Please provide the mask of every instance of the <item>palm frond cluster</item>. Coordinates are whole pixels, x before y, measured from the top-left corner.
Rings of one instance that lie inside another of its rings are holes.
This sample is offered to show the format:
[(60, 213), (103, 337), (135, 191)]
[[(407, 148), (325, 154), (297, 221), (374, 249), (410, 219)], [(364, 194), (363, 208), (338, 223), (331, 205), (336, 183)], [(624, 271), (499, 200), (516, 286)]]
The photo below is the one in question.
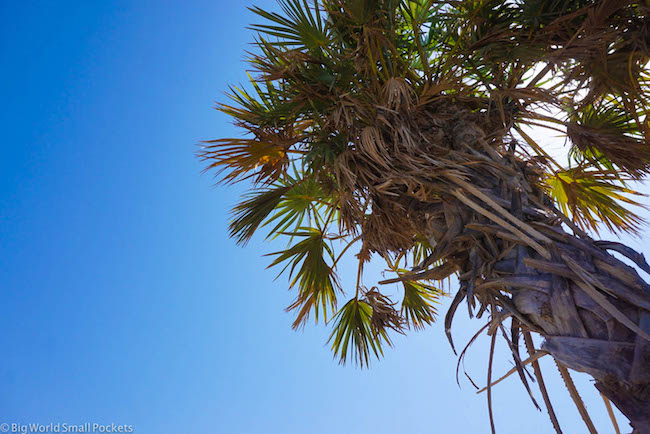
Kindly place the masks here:
[[(251, 27), (258, 34), (249, 61), (253, 74), (249, 91), (233, 87), (230, 94), (233, 103), (219, 106), (245, 133), (244, 137), (207, 142), (201, 155), (228, 183), (252, 178), (255, 188), (234, 210), (230, 234), (245, 244), (256, 231), (267, 227), (269, 237), (285, 236), (290, 242), (286, 250), (277, 253), (272, 265), (284, 264), (298, 293), (290, 309), (298, 313), (294, 327), (303, 326), (309, 317), (333, 319), (332, 349), (342, 362), (352, 359), (364, 366), (391, 343), (389, 332), (423, 328), (434, 321), (441, 291), (439, 282), (456, 273), (461, 284), (445, 322), (449, 331), (455, 311), (464, 299), (472, 316), (490, 315), (488, 334), (496, 336), (506, 318), (513, 318), (510, 333), (504, 333), (523, 381), (527, 384), (517, 347), (519, 336), (535, 332), (547, 337), (575, 333), (611, 339), (613, 333), (638, 333), (639, 317), (626, 321), (618, 318), (620, 300), (648, 309), (641, 295), (648, 288), (633, 271), (613, 272), (619, 266), (583, 232), (603, 225), (610, 230), (635, 232), (643, 221), (627, 207), (636, 204), (626, 183), (642, 179), (650, 170), (649, 70), (650, 50), (650, 6), (647, 2), (567, 0), (465, 1), (404, 0), (281, 0), (282, 14), (252, 8), (264, 21)], [(560, 164), (544, 148), (544, 143), (526, 134), (530, 127), (545, 128), (549, 134), (565, 136), (571, 147), (570, 164)], [(579, 300), (568, 304), (579, 311), (539, 313), (538, 306), (559, 310), (571, 288), (604, 287), (601, 279), (610, 279), (605, 301)], [(368, 289), (361, 284), (364, 266), (372, 257), (382, 258), (396, 276)], [(358, 263), (357, 285), (340, 283), (336, 272), (340, 258), (353, 247)], [(398, 304), (382, 293), (379, 285), (401, 283), (404, 295)], [(557, 325), (557, 316), (576, 314), (586, 325)], [(346, 293), (349, 298), (339, 309), (337, 300)], [(620, 320), (615, 327), (607, 322), (612, 316)]]

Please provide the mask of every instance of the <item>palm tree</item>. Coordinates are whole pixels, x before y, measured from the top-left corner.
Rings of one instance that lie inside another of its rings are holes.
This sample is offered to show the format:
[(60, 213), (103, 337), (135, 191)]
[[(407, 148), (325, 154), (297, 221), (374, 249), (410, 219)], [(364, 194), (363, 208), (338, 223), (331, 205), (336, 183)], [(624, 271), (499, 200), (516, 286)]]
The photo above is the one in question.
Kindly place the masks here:
[[(391, 343), (391, 334), (424, 327), (434, 322), (441, 281), (457, 275), (458, 287), (444, 322), (453, 349), (450, 330), (455, 312), (464, 302), (470, 315), (488, 320), (479, 331), (491, 336), (492, 355), (497, 335), (506, 340), (521, 380), (530, 392), (526, 371), (530, 363), (555, 430), (561, 433), (536, 359), (549, 353), (554, 359), (591, 432), (595, 432), (571, 381), (568, 368), (590, 374), (598, 391), (628, 417), (636, 433), (650, 433), (650, 286), (619, 257), (625, 257), (649, 273), (644, 257), (621, 243), (593, 239), (600, 229), (635, 233), (643, 220), (627, 208), (636, 203), (628, 182), (642, 180), (650, 171), (649, 71), (650, 45), (650, 3), (621, 0), (466, 0), (462, 1), (400, 0), (280, 0), (282, 14), (251, 8), (264, 21), (252, 27), (258, 34), (249, 60), (253, 73), (249, 89), (231, 87), (232, 103), (219, 106), (247, 134), (206, 142), (201, 155), (226, 183), (252, 179), (254, 189), (234, 208), (230, 234), (242, 245), (261, 229), (271, 237), (286, 236), (289, 247), (274, 254), (273, 266), (282, 264), (298, 294), (288, 309), (296, 313), (294, 328), (302, 327), (311, 316), (333, 325), (330, 340), (335, 357), (365, 366)], [(362, 284), (364, 265), (373, 257), (383, 259), (394, 277), (369, 288)], [(357, 284), (343, 285), (336, 274), (345, 252), (357, 254)], [(546, 137), (560, 134), (571, 146), (566, 163), (548, 152)], [(403, 299), (394, 302), (380, 288), (398, 282), (403, 288)], [(487, 396), (491, 403), (492, 359), (490, 355)], [(533, 333), (545, 339), (541, 348), (535, 348)], [(519, 352), (521, 340), (529, 355)]]

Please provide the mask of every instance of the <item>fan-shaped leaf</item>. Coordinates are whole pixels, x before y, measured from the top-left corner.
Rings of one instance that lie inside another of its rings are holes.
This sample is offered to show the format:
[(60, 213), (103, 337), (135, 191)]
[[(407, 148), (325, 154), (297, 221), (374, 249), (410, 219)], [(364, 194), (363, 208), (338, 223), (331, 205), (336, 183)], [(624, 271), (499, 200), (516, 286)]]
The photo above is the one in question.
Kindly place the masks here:
[(353, 298), (337, 313), (335, 324), (329, 340), (332, 344), (332, 349), (334, 353), (334, 357), (339, 358), (340, 363), (344, 364), (350, 359), (363, 368), (368, 366), (372, 355), (379, 357), (383, 355), (382, 345), (386, 344), (391, 345), (390, 340), (386, 330), (375, 331), (372, 325), (373, 310), (369, 302)]
[(291, 186), (288, 185), (260, 190), (248, 193), (248, 199), (235, 206), (233, 213), (234, 217), (229, 226), (230, 232), (230, 236), (237, 238), (237, 243), (245, 245), (250, 239), (258, 228), (264, 221), (280, 204), (284, 195), (291, 190)]
[(254, 25), (250, 28), (262, 34), (264, 34), (278, 39), (273, 44), (278, 46), (305, 47), (311, 50), (327, 46), (329, 41), (328, 35), (318, 8), (311, 9), (305, 0), (279, 0), (280, 6), (287, 17), (285, 17), (279, 14), (265, 11), (258, 7), (253, 7), (249, 9), (269, 22), (269, 24), (260, 24)]
[(427, 325), (431, 325), (435, 320), (438, 311), (434, 305), (439, 303), (439, 299), (443, 294), (442, 290), (423, 282), (403, 281), (404, 291), (404, 296), (401, 310), (407, 322), (416, 330), (421, 330)]
[(332, 262), (335, 256), (327, 243), (324, 235), (320, 230), (313, 228), (302, 228), (292, 234), (300, 240), (286, 250), (273, 253), (278, 256), (269, 267), (287, 263), (281, 273), (290, 267), (289, 272), (291, 279), (290, 288), (298, 284), (299, 292), (294, 302), (289, 306), (288, 310), (299, 309), (293, 327), (297, 328), (304, 325), (313, 308), (316, 322), (321, 312), (325, 321), (327, 321), (328, 313), (335, 309), (337, 300), (336, 292), (339, 288), (338, 279), (333, 268), (326, 261), (327, 256)]
[(625, 207), (625, 205), (641, 206), (642, 205), (626, 196), (640, 194), (623, 186), (617, 173), (611, 171), (585, 170), (578, 168), (549, 175), (545, 180), (549, 192), (563, 213), (571, 215), (575, 223), (584, 229), (589, 228), (597, 232), (600, 224), (604, 225), (611, 231), (626, 231), (635, 233), (643, 221), (639, 216)]

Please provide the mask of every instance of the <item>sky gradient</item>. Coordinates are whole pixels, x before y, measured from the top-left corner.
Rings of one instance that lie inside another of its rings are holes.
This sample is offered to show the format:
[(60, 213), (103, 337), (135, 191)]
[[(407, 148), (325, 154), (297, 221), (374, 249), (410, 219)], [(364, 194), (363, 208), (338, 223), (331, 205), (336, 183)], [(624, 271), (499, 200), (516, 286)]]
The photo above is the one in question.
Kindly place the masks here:
[[(245, 27), (256, 19), (245, 7), (250, 3), (211, 1), (122, 1), (92, 2), (0, 2), (0, 97), (3, 102), (0, 125), (4, 134), (0, 160), (0, 286), (3, 297), (0, 319), (0, 423), (131, 424), (137, 433), (463, 433), (489, 433), (486, 396), (476, 395), (461, 371), (460, 388), (455, 381), (456, 359), (446, 340), (441, 320), (428, 330), (394, 338), (395, 347), (368, 370), (338, 366), (326, 344), (330, 331), (321, 325), (291, 332), (292, 315), (283, 310), (292, 300), (284, 277), (274, 281), (276, 270), (266, 270), (269, 260), (261, 255), (274, 250), (258, 236), (243, 250), (227, 237), (228, 211), (247, 186), (215, 187), (211, 174), (201, 174), (203, 165), (196, 157), (198, 141), (238, 135), (225, 117), (212, 109), (229, 85), (246, 81), (244, 54), (253, 35)], [(494, 388), (494, 413), (498, 433), (549, 433), (552, 429), (545, 412), (536, 412), (515, 375)], [(551, 361), (542, 359), (547, 385), (566, 434), (587, 432)], [(586, 376), (574, 377), (596, 424), (604, 433), (613, 432), (602, 402)], [(467, 356), (466, 367), (478, 384), (485, 385), (488, 341), (480, 338)], [(455, 337), (460, 348), (482, 324), (458, 311)], [(498, 377), (512, 366), (501, 343), (493, 374)], [(273, 9), (276, 3), (264, 0), (254, 4)], [(632, 246), (648, 252), (643, 241), (632, 242)], [(444, 315), (448, 300), (439, 309)]]

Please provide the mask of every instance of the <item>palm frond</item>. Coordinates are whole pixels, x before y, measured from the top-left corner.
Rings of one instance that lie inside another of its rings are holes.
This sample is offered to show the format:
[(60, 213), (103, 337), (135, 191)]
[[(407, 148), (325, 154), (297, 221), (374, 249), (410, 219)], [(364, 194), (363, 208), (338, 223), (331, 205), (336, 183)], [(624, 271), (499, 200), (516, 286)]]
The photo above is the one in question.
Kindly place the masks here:
[(268, 136), (266, 141), (260, 138), (250, 139), (241, 139), (233, 138), (208, 141), (200, 154), (202, 159), (210, 162), (205, 170), (215, 169), (218, 175), (223, 174), (222, 181), (229, 183), (251, 178), (256, 182), (271, 182), (278, 179), (285, 171), (289, 163), (288, 152), (289, 143), (282, 143), (282, 137), (275, 137)]
[(233, 210), (233, 218), (229, 226), (230, 232), (230, 236), (236, 238), (238, 244), (245, 245), (260, 226), (281, 203), (285, 194), (291, 190), (292, 186), (287, 185), (252, 191), (247, 195), (248, 199), (235, 206)]
[[(549, 319), (522, 310), (529, 293), (547, 294), (547, 284), (562, 283), (569, 295), (582, 284), (580, 272), (566, 270), (572, 257), (583, 253), (600, 286), (588, 294), (611, 291), (630, 312), (646, 303), (629, 285), (638, 285), (637, 278), (603, 259), (606, 254), (584, 229), (636, 232), (643, 221), (632, 209), (638, 195), (628, 183), (650, 175), (650, 98), (649, 6), (638, 2), (573, 0), (475, 0), (444, 2), (433, 0), (307, 0), (280, 0), (280, 13), (251, 8), (264, 21), (254, 25), (255, 47), (248, 60), (255, 78), (245, 89), (231, 88), (231, 104), (218, 107), (246, 132), (245, 138), (210, 141), (201, 156), (229, 182), (252, 179), (255, 188), (235, 209), (230, 234), (243, 244), (257, 231), (269, 230), (268, 239), (288, 235), (288, 246), (275, 254), (271, 266), (283, 266), (298, 294), (289, 309), (297, 312), (294, 328), (302, 327), (310, 317), (336, 319), (329, 342), (340, 363), (352, 360), (364, 367), (390, 343), (389, 332), (403, 332), (404, 326), (418, 330), (434, 322), (440, 291), (433, 282), (459, 272), (460, 288), (444, 320), (448, 336), (459, 305), (467, 301), (470, 315), (491, 317), (486, 327), (493, 351), (498, 329), (509, 315), (527, 330), (553, 335), (557, 329), (567, 336), (599, 336), (611, 332), (583, 311), (593, 313), (583, 302), (579, 321), (568, 321), (552, 308)], [(383, 258), (399, 277), (378, 283), (403, 283), (404, 295), (400, 308), (376, 287), (363, 288), (364, 265), (373, 255)], [(337, 267), (350, 246), (360, 244), (355, 297), (337, 311), (338, 282)], [(571, 143), (571, 168), (567, 169), (526, 131), (539, 126), (567, 136)], [(526, 380), (514, 338), (509, 344), (524, 385)], [(521, 273), (524, 266), (540, 269), (535, 279)], [(549, 304), (563, 300), (552, 295)]]
[(643, 221), (639, 215), (629, 210), (626, 206), (642, 206), (641, 204), (629, 198), (630, 195), (640, 196), (641, 194), (622, 185), (617, 172), (604, 170), (584, 170), (580, 168), (574, 168), (547, 176), (545, 181), (551, 195), (563, 213), (572, 216), (574, 222), (584, 229), (590, 229), (597, 232), (601, 224), (611, 231), (624, 231), (636, 233)]
[(275, 84), (270, 81), (260, 83), (249, 76), (249, 83), (253, 88), (254, 94), (241, 87), (231, 86), (229, 92), (225, 94), (236, 105), (221, 104), (217, 105), (218, 110), (230, 116), (236, 121), (237, 125), (253, 131), (266, 127), (272, 127), (282, 125), (291, 125), (295, 120), (296, 105), (288, 98), (285, 90), (281, 88), (282, 84)]
[(280, 185), (285, 185), (290, 188), (285, 192), (281, 201), (277, 204), (273, 213), (268, 219), (265, 225), (275, 224), (269, 232), (268, 238), (274, 238), (281, 234), (288, 232), (292, 233), (302, 226), (306, 217), (315, 219), (324, 220), (319, 211), (324, 207), (331, 210), (330, 199), (323, 190), (321, 184), (312, 177), (300, 178), (301, 174), (297, 174), (297, 178), (293, 178), (287, 175), (285, 180), (279, 181)]
[(334, 356), (342, 365), (351, 359), (362, 368), (368, 366), (372, 356), (379, 357), (383, 355), (383, 346), (386, 344), (390, 346), (391, 342), (386, 330), (375, 330), (372, 325), (373, 307), (366, 301), (353, 298), (341, 308), (336, 317), (336, 321), (329, 339)]
[(383, 294), (375, 286), (369, 290), (364, 291), (364, 298), (372, 308), (372, 312), (371, 323), (373, 332), (376, 334), (386, 331), (387, 329), (391, 329), (399, 333), (402, 333), (404, 321), (394, 306), (397, 305), (389, 297)]
[(299, 292), (294, 302), (289, 306), (287, 310), (298, 310), (297, 317), (293, 325), (294, 329), (305, 325), (313, 309), (315, 319), (317, 322), (321, 314), (326, 322), (329, 314), (335, 310), (337, 302), (337, 293), (340, 289), (337, 276), (333, 268), (327, 262), (326, 258), (334, 261), (334, 253), (328, 244), (324, 233), (314, 228), (301, 228), (291, 235), (301, 240), (283, 251), (272, 253), (276, 258), (268, 267), (286, 263), (281, 273), (289, 268), (290, 287), (298, 286)]
[(614, 102), (607, 104), (589, 105), (574, 114), (572, 119), (567, 128), (567, 134), (574, 146), (572, 153), (575, 160), (578, 156), (588, 160), (593, 164), (609, 169), (614, 169), (613, 165), (637, 176), (646, 171), (650, 165), (650, 146), (636, 122), (624, 108)]
[(318, 7), (312, 9), (305, 0), (279, 0), (280, 6), (286, 16), (272, 12), (268, 12), (258, 7), (251, 7), (251, 11), (265, 19), (268, 24), (257, 24), (250, 27), (260, 34), (276, 38), (272, 45), (284, 47), (303, 47), (313, 50), (328, 46), (329, 38)]
[(416, 330), (420, 330), (434, 322), (437, 314), (437, 310), (435, 305), (439, 303), (439, 299), (444, 293), (439, 289), (429, 284), (423, 282), (403, 281), (404, 291), (404, 295), (402, 303), (401, 311), (406, 321)]

